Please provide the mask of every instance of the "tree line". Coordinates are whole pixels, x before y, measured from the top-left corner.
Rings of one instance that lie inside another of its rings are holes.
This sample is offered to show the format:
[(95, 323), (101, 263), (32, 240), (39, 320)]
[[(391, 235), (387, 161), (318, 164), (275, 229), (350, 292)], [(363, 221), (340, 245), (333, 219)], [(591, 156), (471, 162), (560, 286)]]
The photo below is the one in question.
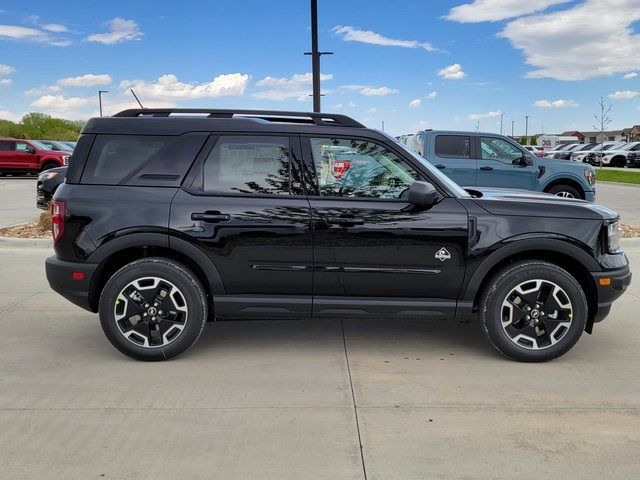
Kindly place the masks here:
[(75, 121), (52, 117), (46, 114), (34, 112), (24, 115), (20, 122), (14, 122), (7, 120), (0, 119), (0, 137), (6, 137), (37, 140), (40, 139), (70, 141), (76, 141), (84, 122), (77, 120)]

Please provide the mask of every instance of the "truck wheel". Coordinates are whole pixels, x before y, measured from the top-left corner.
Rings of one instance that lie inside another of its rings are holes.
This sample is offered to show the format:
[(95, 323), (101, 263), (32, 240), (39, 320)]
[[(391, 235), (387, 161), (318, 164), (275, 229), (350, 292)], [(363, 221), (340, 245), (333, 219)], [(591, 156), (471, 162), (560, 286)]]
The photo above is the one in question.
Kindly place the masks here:
[(58, 164), (54, 162), (47, 162), (43, 164), (41, 168), (41, 172), (54, 168), (58, 167)]
[(508, 266), (491, 279), (479, 305), (480, 317), (484, 332), (497, 350), (510, 359), (527, 362), (540, 362), (555, 359), (570, 350), (579, 339), (585, 328), (588, 312), (587, 302), (583, 289), (573, 276), (558, 266), (544, 261), (523, 261)]
[(625, 167), (626, 163), (626, 158), (621, 156), (612, 159), (609, 165), (609, 166), (618, 168)]
[(104, 332), (112, 344), (122, 353), (138, 360), (151, 361), (166, 360), (181, 354), (194, 344), (202, 332), (207, 320), (207, 304), (205, 292), (197, 277), (184, 266), (168, 259), (151, 257), (135, 261), (121, 268), (107, 282), (101, 294), (99, 306), (100, 321)]
[(561, 184), (559, 185), (555, 185), (548, 189), (547, 193), (566, 198), (572, 198), (581, 199), (582, 197), (579, 192), (575, 187), (569, 185)]

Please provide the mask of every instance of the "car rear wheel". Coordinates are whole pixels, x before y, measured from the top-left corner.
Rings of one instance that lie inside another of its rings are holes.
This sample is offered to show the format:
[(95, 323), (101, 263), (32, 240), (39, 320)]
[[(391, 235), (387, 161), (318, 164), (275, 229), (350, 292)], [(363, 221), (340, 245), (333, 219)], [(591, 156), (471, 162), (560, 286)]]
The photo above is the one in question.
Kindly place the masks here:
[(149, 361), (166, 360), (181, 354), (194, 344), (202, 332), (207, 320), (207, 303), (204, 289), (195, 275), (181, 264), (164, 258), (145, 258), (131, 263), (118, 270), (109, 280), (102, 291), (99, 308), (100, 319), (103, 330), (112, 344), (123, 353), (135, 359)]
[(572, 275), (563, 269), (551, 263), (539, 261), (526, 261), (513, 264), (501, 271), (492, 278), (479, 303), (480, 317), (484, 332), (497, 350), (510, 359), (528, 362), (540, 362), (554, 359), (564, 354), (572, 348), (579, 339), (585, 328), (588, 311), (587, 300), (581, 286)]
[(546, 192), (560, 197), (569, 198), (574, 198), (581, 199), (582, 197), (579, 191), (574, 187), (569, 185), (562, 184), (558, 185), (555, 185), (548, 189)]

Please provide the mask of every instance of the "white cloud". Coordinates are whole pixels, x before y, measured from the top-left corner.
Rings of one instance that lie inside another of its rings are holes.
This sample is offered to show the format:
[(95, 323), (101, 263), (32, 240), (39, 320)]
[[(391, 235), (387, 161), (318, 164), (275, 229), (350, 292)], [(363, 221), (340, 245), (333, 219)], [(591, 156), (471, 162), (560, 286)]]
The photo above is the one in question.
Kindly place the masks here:
[(112, 79), (109, 74), (86, 74), (81, 76), (61, 78), (57, 82), (57, 84), (64, 87), (89, 87), (96, 86), (107, 85), (111, 83)]
[(473, 120), (479, 120), (481, 119), (498, 117), (503, 113), (499, 110), (496, 111), (491, 111), (484, 113), (472, 113), (467, 116), (468, 119)]
[(580, 105), (576, 101), (572, 100), (559, 99), (554, 101), (544, 100), (539, 100), (534, 102), (533, 105), (534, 107), (545, 108), (559, 108), (576, 107)]
[(421, 99), (417, 98), (409, 102), (409, 107), (412, 108), (416, 108), (420, 107), (422, 103)]
[(12, 81), (12, 79), (4, 78), (6, 79), (0, 79), (0, 86), (7, 86), (11, 85)]
[(392, 46), (406, 48), (422, 48), (428, 51), (433, 51), (434, 47), (429, 42), (421, 42), (414, 40), (393, 39), (372, 31), (366, 30), (351, 26), (345, 26), (339, 25), (330, 30), (338, 35), (342, 35), (342, 41), (351, 41), (376, 45), (383, 46)]
[(352, 108), (356, 107), (356, 103), (352, 101), (349, 101), (347, 105)]
[(68, 28), (65, 26), (60, 24), (51, 23), (49, 24), (45, 24), (40, 27), (44, 30), (55, 33), (61, 33), (68, 32)]
[(451, 80), (459, 80), (465, 78), (466, 75), (462, 68), (460, 64), (453, 64), (441, 69), (437, 74), (444, 79)]
[[(275, 101), (295, 99), (299, 101), (308, 101), (312, 91), (312, 73), (305, 73), (303, 74), (295, 74), (290, 77), (276, 77), (268, 76), (260, 80), (256, 84), (257, 87), (265, 88), (266, 89), (252, 94), (253, 98), (264, 100), (270, 100)], [(320, 81), (327, 81), (333, 79), (333, 74), (320, 74)]]
[(0, 119), (3, 120), (8, 120), (14, 122), (20, 122), (23, 116), (23, 114), (15, 114), (15, 113), (4, 110), (0, 110)]
[(0, 39), (8, 39), (13, 40), (47, 44), (55, 46), (67, 46), (71, 44), (69, 40), (52, 35), (50, 32), (36, 28), (25, 27), (5, 24), (6, 25), (0, 25)]
[(608, 97), (614, 99), (619, 100), (630, 99), (634, 98), (639, 95), (639, 92), (635, 91), (625, 90), (627, 91), (617, 91), (608, 95)]
[(640, 68), (640, 56), (637, 49), (640, 44), (640, 36), (633, 31), (632, 24), (640, 19), (640, 0), (618, 0), (606, 2), (601, 0), (585, 0), (568, 8), (548, 13), (522, 17), (508, 23), (498, 35), (509, 40), (515, 48), (522, 50), (526, 58), (526, 62), (535, 68), (527, 76), (533, 78), (552, 78), (560, 80), (580, 80), (602, 76), (608, 76)]
[(569, 0), (527, 0), (526, 2), (521, 0), (474, 0), (473, 2), (453, 7), (445, 18), (454, 21), (462, 23), (475, 23), (487, 21), (497, 21), (542, 11), (550, 6), (569, 2)]
[(634, 72), (629, 72), (623, 76), (623, 79), (630, 79), (638, 77), (638, 73)]
[(376, 113), (380, 111), (375, 107), (373, 107), (368, 109), (365, 111), (368, 113)]
[(106, 33), (98, 33), (89, 35), (85, 40), (107, 44), (113, 44), (126, 41), (139, 40), (145, 35), (140, 31), (139, 26), (134, 20), (119, 18), (121, 17), (116, 17), (105, 23), (110, 31)]
[(25, 91), (25, 95), (30, 96), (40, 96), (50, 94), (58, 93), (62, 91), (62, 88), (58, 85), (52, 85), (48, 86), (42, 85)]
[(0, 64), (0, 76), (4, 76), (9, 75), (15, 71), (15, 68), (9, 65), (4, 64)]
[(391, 94), (399, 93), (399, 89), (391, 88), (384, 86), (382, 87), (365, 87), (358, 91), (361, 95), (368, 96), (385, 96)]
[(124, 80), (119, 84), (122, 90), (133, 88), (143, 101), (148, 100), (159, 100), (182, 99), (187, 100), (203, 98), (214, 98), (224, 96), (240, 96), (244, 94), (250, 78), (248, 74), (233, 73), (216, 76), (211, 82), (201, 83), (188, 83), (180, 82), (174, 74), (161, 75), (155, 82), (148, 82), (139, 79), (131, 80)]
[(31, 106), (48, 110), (61, 111), (67, 111), (88, 105), (91, 100), (94, 99), (79, 97), (65, 97), (62, 95), (44, 95), (31, 103)]
[(435, 99), (437, 96), (437, 92), (435, 91), (433, 91), (429, 93), (423, 98), (428, 99)]

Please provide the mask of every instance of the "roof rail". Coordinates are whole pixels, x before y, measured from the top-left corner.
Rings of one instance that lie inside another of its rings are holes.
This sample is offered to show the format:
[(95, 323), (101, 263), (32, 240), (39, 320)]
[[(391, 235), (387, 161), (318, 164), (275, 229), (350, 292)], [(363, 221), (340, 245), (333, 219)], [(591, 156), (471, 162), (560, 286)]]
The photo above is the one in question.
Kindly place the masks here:
[(364, 128), (364, 125), (345, 115), (339, 114), (281, 111), (259, 110), (208, 109), (174, 108), (145, 108), (143, 109), (132, 109), (124, 110), (112, 116), (117, 117), (168, 117), (174, 114), (181, 115), (203, 115), (208, 118), (232, 118), (235, 116), (253, 118), (258, 118), (266, 121), (288, 123), (307, 123), (322, 126), (334, 126)]

